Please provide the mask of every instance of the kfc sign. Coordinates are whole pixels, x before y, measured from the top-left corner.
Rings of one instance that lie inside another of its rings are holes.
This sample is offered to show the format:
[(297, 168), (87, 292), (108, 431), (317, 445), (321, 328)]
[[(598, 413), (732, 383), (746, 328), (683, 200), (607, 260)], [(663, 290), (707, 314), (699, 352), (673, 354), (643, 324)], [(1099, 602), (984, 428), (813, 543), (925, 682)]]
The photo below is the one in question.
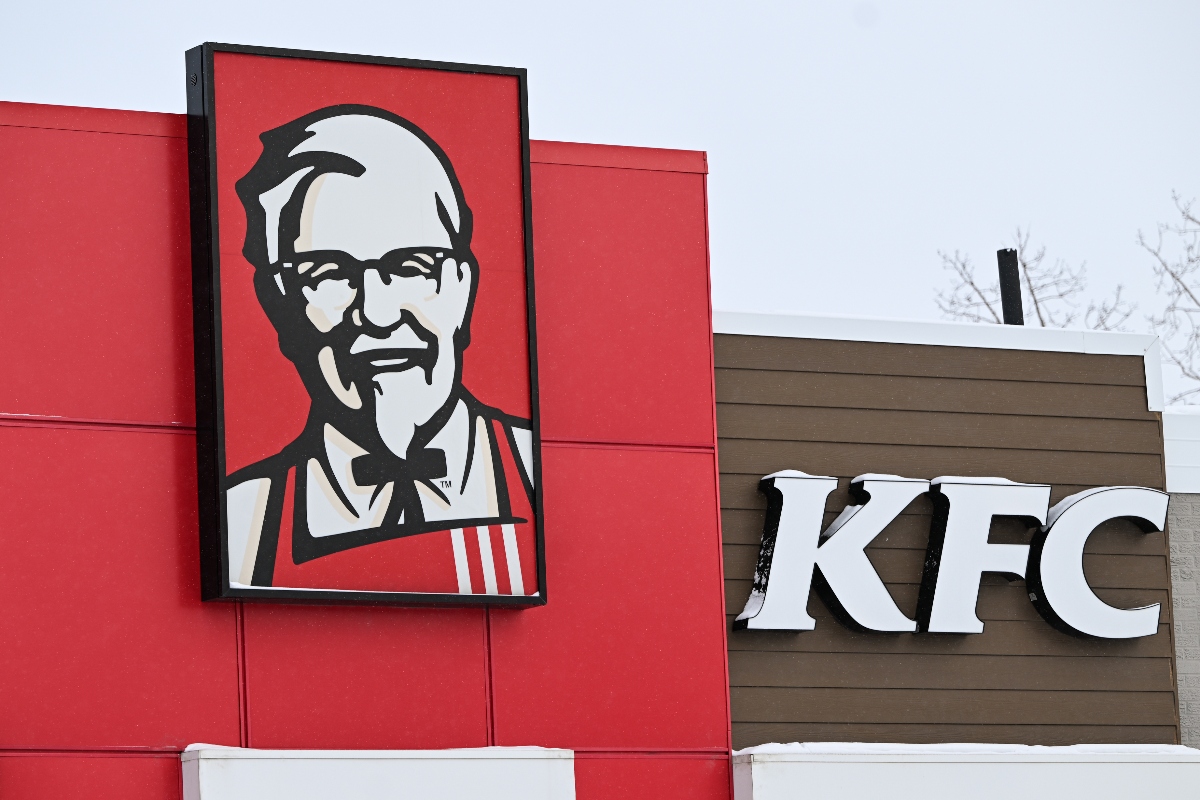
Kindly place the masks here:
[(525, 71), (207, 44), (188, 52), (189, 136), (193, 220), (196, 353), (204, 597), (325, 602), (541, 604), (544, 600)]
[[(812, 582), (837, 617), (856, 629), (885, 632), (981, 633), (985, 627), (975, 612), (982, 573), (997, 573), (1027, 582), (1030, 599), (1046, 620), (1061, 630), (1078, 635), (1117, 639), (1148, 636), (1158, 632), (1159, 604), (1135, 609), (1117, 609), (1101, 601), (1088, 585), (1083, 568), (1083, 545), (1099, 524), (1115, 518), (1130, 519), (1146, 532), (1164, 529), (1168, 494), (1140, 487), (1103, 487), (1070, 495), (1051, 508), (1049, 485), (1017, 483), (999, 478), (942, 477), (927, 481), (891, 475), (862, 474), (850, 483), (853, 500), (822, 534), (821, 525), (827, 496), (837, 487), (837, 479), (788, 470), (763, 477), (758, 487), (768, 498), (766, 521), (751, 595), (734, 626), (743, 629), (813, 630), (816, 622), (806, 611)], [(926, 492), (932, 497), (934, 512), (915, 621), (899, 610), (865, 553), (865, 549), (910, 502)], [(1031, 545), (989, 543), (991, 520), (999, 516), (1017, 517), (1036, 529)]]

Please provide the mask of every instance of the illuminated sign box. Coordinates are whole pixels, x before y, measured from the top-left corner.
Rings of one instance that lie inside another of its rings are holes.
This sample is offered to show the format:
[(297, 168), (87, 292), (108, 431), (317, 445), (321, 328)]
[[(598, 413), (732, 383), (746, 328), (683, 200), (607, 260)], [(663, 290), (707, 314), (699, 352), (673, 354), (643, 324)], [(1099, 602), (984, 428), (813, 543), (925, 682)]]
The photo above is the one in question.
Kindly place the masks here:
[(200, 493), (204, 598), (370, 603), (534, 605), (544, 603), (526, 91), (524, 70), (206, 44), (187, 53)]

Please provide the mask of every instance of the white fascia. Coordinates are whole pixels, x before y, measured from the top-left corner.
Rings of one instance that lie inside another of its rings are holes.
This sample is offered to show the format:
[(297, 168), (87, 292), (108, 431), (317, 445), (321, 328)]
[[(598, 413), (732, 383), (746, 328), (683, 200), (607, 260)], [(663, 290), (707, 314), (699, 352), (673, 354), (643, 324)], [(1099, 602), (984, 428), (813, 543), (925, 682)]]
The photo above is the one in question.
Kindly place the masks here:
[(1143, 358), (1148, 410), (1162, 412), (1164, 407), (1159, 338), (1153, 335), (1116, 332), (954, 322), (906, 320), (830, 315), (801, 315), (722, 311), (713, 311), (713, 333), (771, 337), (852, 341), (1011, 350), (1117, 355), (1135, 355)]
[(181, 754), (183, 800), (261, 800), (265, 798), (287, 798), (291, 800), (325, 800), (344, 797), (356, 800), (527, 800), (575, 800), (574, 753), (570, 750), (533, 747), (489, 747), (462, 749), (413, 751), (311, 750), (260, 750), (193, 744)]
[(1171, 493), (1200, 493), (1200, 406), (1172, 406), (1165, 410), (1162, 417), (1163, 425), (1167, 490)]

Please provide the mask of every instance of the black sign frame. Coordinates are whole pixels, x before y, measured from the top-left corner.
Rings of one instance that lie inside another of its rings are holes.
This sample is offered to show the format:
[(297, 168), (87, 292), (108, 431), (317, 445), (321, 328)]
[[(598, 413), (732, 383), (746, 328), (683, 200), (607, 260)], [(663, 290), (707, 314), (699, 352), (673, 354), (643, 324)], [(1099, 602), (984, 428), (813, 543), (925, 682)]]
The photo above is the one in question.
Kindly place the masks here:
[[(197, 471), (202, 600), (212, 600), (345, 605), (527, 607), (547, 604), (540, 415), (535, 297), (527, 69), (207, 42), (186, 51), (187, 138), (192, 256), (192, 283), (197, 443)], [(533, 460), (532, 473), (537, 585), (535, 595), (448, 594), (233, 587), (229, 581), (228, 520), (221, 490), (226, 475), (221, 340), (221, 317), (214, 54), (231, 53), (280, 58), (343, 62), (512, 77), (518, 80), (521, 167), (523, 184), (523, 223)]]

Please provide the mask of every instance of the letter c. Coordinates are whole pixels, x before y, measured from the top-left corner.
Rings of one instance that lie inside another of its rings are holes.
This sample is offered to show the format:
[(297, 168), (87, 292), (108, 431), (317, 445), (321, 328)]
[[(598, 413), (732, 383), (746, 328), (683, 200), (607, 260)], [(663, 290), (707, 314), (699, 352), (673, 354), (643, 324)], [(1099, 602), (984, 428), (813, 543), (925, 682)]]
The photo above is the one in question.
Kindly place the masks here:
[(1139, 487), (1102, 487), (1081, 492), (1063, 499), (1050, 510), (1046, 524), (1035, 535), (1031, 547), (1027, 579), (1030, 598), (1044, 618), (1058, 629), (1077, 635), (1114, 639), (1143, 637), (1155, 634), (1159, 625), (1160, 604), (1131, 609), (1120, 609), (1108, 605), (1097, 597), (1087, 582), (1083, 567), (1083, 550), (1089, 536), (1101, 523), (1118, 518), (1130, 519), (1145, 532), (1163, 530), (1169, 497), (1165, 492)]

